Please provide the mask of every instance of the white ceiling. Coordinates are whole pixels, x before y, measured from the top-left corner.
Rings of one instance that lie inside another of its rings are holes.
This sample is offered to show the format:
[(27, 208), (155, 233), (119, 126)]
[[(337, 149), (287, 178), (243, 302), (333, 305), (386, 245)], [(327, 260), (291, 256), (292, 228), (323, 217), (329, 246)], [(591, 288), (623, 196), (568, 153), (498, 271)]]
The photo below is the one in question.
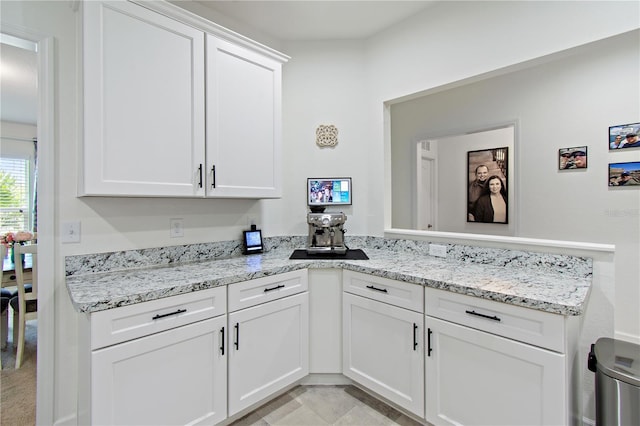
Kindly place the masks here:
[(274, 38), (285, 41), (295, 40), (300, 41), (346, 39), (360, 39), (367, 38), (409, 17), (436, 2), (432, 0), (394, 1), (308, 1), (304, 0), (292, 1), (251, 1), (199, 0), (198, 3), (254, 28)]
[[(284, 41), (308, 41), (367, 38), (409, 17), (433, 4), (434, 0), (396, 1), (302, 1), (249, 1), (201, 0), (196, 2), (241, 23), (252, 27), (273, 38)], [(0, 47), (0, 120), (36, 125), (37, 119), (37, 60), (35, 52), (24, 48), (15, 40), (7, 39), (3, 34)]]

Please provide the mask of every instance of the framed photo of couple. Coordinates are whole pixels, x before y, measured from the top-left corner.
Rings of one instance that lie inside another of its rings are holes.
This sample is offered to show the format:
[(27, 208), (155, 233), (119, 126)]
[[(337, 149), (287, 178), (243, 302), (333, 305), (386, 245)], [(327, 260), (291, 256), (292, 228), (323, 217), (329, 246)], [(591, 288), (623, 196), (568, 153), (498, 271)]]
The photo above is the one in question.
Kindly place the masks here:
[(619, 125), (609, 127), (609, 150), (613, 150), (631, 148), (640, 148), (640, 123), (633, 123), (629, 124)]
[(587, 149), (586, 145), (581, 147), (563, 148), (559, 150), (559, 170), (587, 169)]
[(467, 222), (474, 222), (504, 224), (508, 224), (508, 193), (507, 189), (508, 179), (508, 147), (503, 147), (481, 150), (467, 152), (467, 174), (468, 180), (467, 203)]

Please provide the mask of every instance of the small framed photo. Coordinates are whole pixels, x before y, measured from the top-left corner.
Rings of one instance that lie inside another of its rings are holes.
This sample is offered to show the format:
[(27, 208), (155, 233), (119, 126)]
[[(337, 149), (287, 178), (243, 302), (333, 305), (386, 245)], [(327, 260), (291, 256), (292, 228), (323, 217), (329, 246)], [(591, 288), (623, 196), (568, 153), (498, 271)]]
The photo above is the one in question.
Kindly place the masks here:
[(636, 162), (612, 163), (609, 164), (609, 181), (608, 185), (611, 187), (631, 187), (640, 188), (640, 161)]
[(587, 149), (586, 145), (581, 147), (565, 148), (559, 149), (559, 170), (582, 169), (587, 169)]
[(611, 150), (631, 148), (636, 148), (640, 147), (640, 139), (639, 135), (640, 129), (640, 123), (633, 123), (629, 124), (619, 125), (609, 127), (609, 149)]
[(509, 175), (508, 166), (508, 147), (481, 150), (467, 152), (467, 166), (466, 177), (468, 185), (467, 198), (467, 222), (474, 222), (508, 224), (508, 192), (507, 188)]

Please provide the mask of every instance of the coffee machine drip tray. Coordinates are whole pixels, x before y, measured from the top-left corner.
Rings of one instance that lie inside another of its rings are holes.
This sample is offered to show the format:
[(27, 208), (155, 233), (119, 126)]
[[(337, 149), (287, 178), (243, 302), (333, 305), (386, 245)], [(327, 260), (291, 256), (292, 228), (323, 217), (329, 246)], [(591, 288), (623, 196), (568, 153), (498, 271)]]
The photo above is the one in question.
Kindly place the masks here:
[(312, 254), (333, 254), (344, 255), (348, 250), (346, 246), (328, 246), (326, 247), (309, 247), (306, 249), (307, 253)]
[(341, 259), (346, 260), (369, 260), (369, 257), (360, 249), (348, 249), (343, 253), (338, 253), (329, 251), (319, 252), (309, 252), (309, 249), (296, 249), (291, 255), (289, 259), (294, 259), (323, 260), (321, 259), (330, 260), (337, 260)]

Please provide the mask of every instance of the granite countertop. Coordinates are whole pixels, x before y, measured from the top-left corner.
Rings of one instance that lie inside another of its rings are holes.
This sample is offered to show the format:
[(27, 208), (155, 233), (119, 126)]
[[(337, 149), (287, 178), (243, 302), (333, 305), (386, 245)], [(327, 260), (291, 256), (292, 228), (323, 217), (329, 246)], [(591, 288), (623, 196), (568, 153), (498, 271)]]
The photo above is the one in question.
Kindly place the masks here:
[[(270, 249), (264, 253), (247, 256), (237, 255), (237, 246), (230, 251), (236, 254), (224, 257), (229, 251), (219, 250), (213, 259), (197, 260), (210, 251), (197, 246), (197, 256), (187, 256), (188, 250), (181, 246), (178, 261), (165, 253), (149, 255), (150, 250), (68, 258), (66, 285), (76, 311), (89, 313), (161, 298), (306, 268), (339, 268), (407, 282), (563, 315), (582, 315), (591, 287), (592, 259), (493, 249), (480, 249), (464, 246), (448, 245), (446, 259), (429, 256), (422, 242), (405, 242), (389, 241), (379, 238), (367, 237), (358, 241), (370, 260), (289, 260), (293, 249), (291, 243), (272, 242)], [(113, 265), (105, 267), (109, 263), (120, 263), (120, 268)], [(153, 261), (139, 259), (153, 257)]]

